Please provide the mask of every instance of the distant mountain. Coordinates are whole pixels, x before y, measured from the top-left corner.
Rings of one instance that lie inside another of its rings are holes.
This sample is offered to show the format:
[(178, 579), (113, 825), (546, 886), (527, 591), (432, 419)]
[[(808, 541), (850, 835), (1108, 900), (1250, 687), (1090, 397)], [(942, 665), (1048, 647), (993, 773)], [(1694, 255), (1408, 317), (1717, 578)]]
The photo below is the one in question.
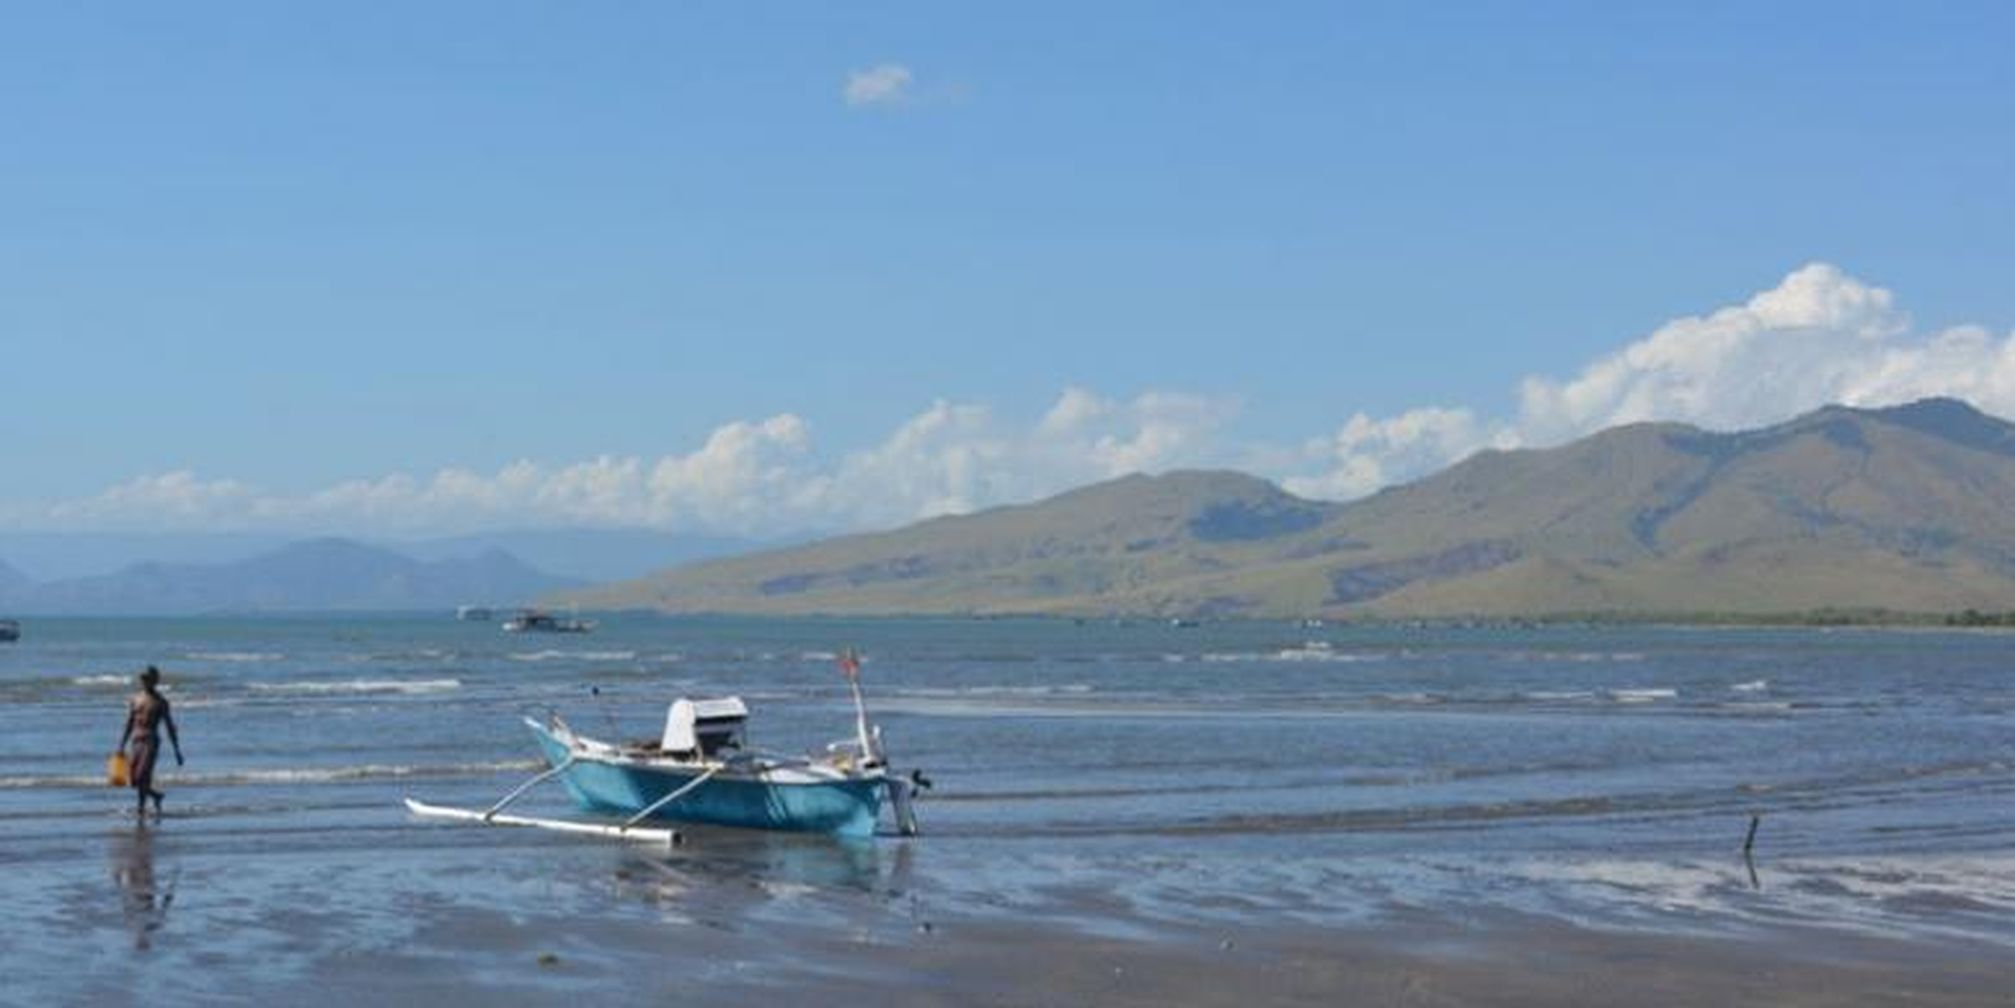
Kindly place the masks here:
[(1620, 427), (1552, 450), (1485, 453), (1428, 480), (1382, 493), (1347, 509), (1334, 526), (1343, 534), (1375, 544), (1393, 576), (1425, 558), (1445, 561), (1431, 576), (1378, 578), (1378, 567), (1335, 570), (1333, 601), (1404, 613), (1530, 613), (1563, 612), (1764, 613), (1836, 608), (1928, 612), (2015, 607), (2015, 427), (1954, 400), (1936, 399), (1885, 409), (1829, 407), (1771, 428), (1722, 435), (1671, 423)]
[(275, 550), (301, 537), (262, 533), (186, 533), (52, 532), (0, 532), (0, 555), (33, 580), (54, 581), (114, 573), (141, 562), (211, 564), (234, 562)]
[(401, 553), (421, 559), (438, 560), (469, 556), (500, 548), (541, 570), (586, 582), (603, 582), (634, 578), (677, 564), (742, 553), (779, 544), (727, 537), (675, 534), (642, 529), (529, 529), (380, 544)]
[(644, 579), (566, 595), (585, 606), (747, 613), (1057, 613), (1256, 616), (1347, 615), (1768, 614), (1846, 607), (1924, 612), (2015, 608), (2015, 427), (1954, 400), (1930, 400), (1888, 409), (1830, 407), (1763, 430), (1720, 434), (1674, 423), (1618, 427), (1557, 448), (1483, 453), (1427, 479), (1342, 506), (1302, 500), (1252, 477), (1218, 471), (1125, 477), (1042, 501), (744, 557), (687, 565)]
[[(493, 549), (502, 549), (540, 570), (585, 582), (604, 582), (641, 576), (676, 564), (778, 546), (785, 542), (659, 532), (646, 529), (543, 529), (533, 528), (410, 540), (363, 540), (368, 544), (423, 561), (468, 558)], [(277, 550), (302, 537), (270, 533), (200, 533), (0, 532), (0, 556), (33, 580), (56, 581), (116, 573), (144, 562), (205, 565), (238, 562)]]
[(1140, 592), (1263, 558), (1265, 543), (1317, 529), (1331, 514), (1334, 506), (1299, 500), (1256, 478), (1228, 472), (1183, 472), (1160, 477), (1133, 476), (1073, 491), (1043, 502), (933, 520), (892, 532), (844, 537), (789, 549), (681, 567), (644, 580), (571, 594), (567, 600), (598, 607), (653, 607), (673, 610), (778, 613), (849, 613), (1027, 611), (1157, 605), (1149, 601), (1117, 603)]
[(0, 604), (15, 612), (82, 614), (162, 614), (270, 611), (451, 609), (459, 603), (516, 604), (580, 583), (541, 572), (499, 549), (471, 557), (428, 562), (342, 539), (318, 539), (291, 544), (246, 560), (220, 564), (141, 563), (114, 574), (33, 584), (0, 585)]

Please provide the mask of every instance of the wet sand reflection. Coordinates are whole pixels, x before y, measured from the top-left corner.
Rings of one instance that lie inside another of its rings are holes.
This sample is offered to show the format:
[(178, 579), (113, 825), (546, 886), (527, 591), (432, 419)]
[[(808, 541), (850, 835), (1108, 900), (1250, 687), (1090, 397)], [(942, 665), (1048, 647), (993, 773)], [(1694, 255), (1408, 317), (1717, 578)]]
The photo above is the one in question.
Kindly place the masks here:
[(122, 916), (133, 937), (135, 949), (150, 949), (153, 935), (165, 925), (168, 911), (174, 900), (176, 879), (172, 874), (163, 885), (157, 883), (154, 861), (154, 833), (144, 825), (137, 825), (130, 830), (114, 833), (108, 846), (111, 876), (120, 891)]
[(670, 913), (673, 917), (726, 926), (751, 923), (779, 903), (794, 903), (815, 893), (839, 899), (843, 905), (862, 896), (887, 899), (909, 888), (912, 871), (907, 845), (898, 845), (892, 855), (872, 843), (853, 842), (822, 836), (700, 827), (688, 827), (688, 842), (672, 851), (656, 854), (627, 851), (613, 871), (616, 890), (623, 898), (642, 900)]

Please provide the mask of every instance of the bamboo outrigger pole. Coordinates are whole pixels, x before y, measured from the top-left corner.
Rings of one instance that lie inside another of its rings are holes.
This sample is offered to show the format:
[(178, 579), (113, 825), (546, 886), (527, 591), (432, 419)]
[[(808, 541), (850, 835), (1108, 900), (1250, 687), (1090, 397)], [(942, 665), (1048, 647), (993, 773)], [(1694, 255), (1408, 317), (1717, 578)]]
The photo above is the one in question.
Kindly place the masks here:
[(431, 805), (408, 797), (404, 803), (412, 814), (426, 817), (470, 821), (488, 825), (533, 827), (555, 831), (638, 841), (673, 846), (680, 842), (681, 837), (677, 830), (669, 829), (628, 827), (562, 820), (479, 812), (473, 810)]
[(696, 789), (725, 768), (725, 763), (714, 765), (698, 776), (636, 813), (623, 824), (623, 829), (630, 829), (659, 809)]

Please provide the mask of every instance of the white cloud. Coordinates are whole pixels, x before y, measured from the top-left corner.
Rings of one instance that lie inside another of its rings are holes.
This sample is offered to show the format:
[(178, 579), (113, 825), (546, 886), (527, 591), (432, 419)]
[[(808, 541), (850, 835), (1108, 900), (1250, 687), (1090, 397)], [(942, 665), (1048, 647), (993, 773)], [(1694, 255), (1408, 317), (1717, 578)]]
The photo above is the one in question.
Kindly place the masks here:
[(1485, 447), (1513, 448), (1519, 442), (1515, 433), (1504, 426), (1481, 422), (1468, 410), (1431, 407), (1412, 410), (1395, 417), (1377, 421), (1360, 411), (1331, 436), (1310, 441), (1304, 455), (1319, 468), (1315, 473), (1288, 477), (1282, 484), (1293, 493), (1317, 498), (1348, 499), (1366, 495), (1384, 486), (1423, 475)]
[(1874, 372), (1884, 355), (1911, 345), (1908, 319), (1894, 307), (1891, 292), (1867, 285), (1824, 263), (1796, 269), (1774, 288), (1709, 314), (1670, 321), (1637, 342), (1586, 367), (1565, 383), (1531, 377), (1524, 382), (1519, 427), (1527, 437), (1548, 442), (1621, 423), (1655, 419), (1690, 421), (1718, 427), (1749, 426), (1784, 418), (1792, 412), (1843, 399)]
[(903, 104), (910, 98), (913, 75), (909, 68), (900, 64), (884, 63), (865, 70), (849, 72), (842, 93), (845, 104), (854, 107)]
[(353, 534), (427, 534), (528, 526), (618, 526), (765, 536), (894, 526), (920, 518), (1034, 499), (1071, 487), (1136, 471), (1229, 465), (1276, 478), (1295, 493), (1344, 500), (1430, 472), (1486, 447), (1545, 446), (1628, 421), (1679, 420), (1724, 429), (1773, 423), (1830, 402), (1880, 406), (1933, 395), (1956, 395), (2003, 416), (2015, 415), (2015, 339), (1970, 326), (1920, 335), (1889, 293), (1824, 264), (1813, 264), (1738, 304), (1666, 323), (1564, 378), (1527, 377), (1515, 413), (1492, 418), (1461, 407), (1423, 407), (1380, 418), (1358, 411), (1332, 433), (1289, 444), (1244, 441), (1231, 429), (1240, 405), (1229, 398), (1153, 390), (1123, 401), (1071, 386), (1031, 422), (1004, 418), (984, 404), (938, 401), (903, 421), (875, 444), (822, 452), (809, 421), (792, 413), (722, 424), (690, 451), (653, 457), (605, 456), (557, 466), (524, 459), (487, 473), (461, 468), (351, 480), (303, 494), (268, 493), (237, 479), (206, 479), (184, 469), (130, 480), (92, 497), (53, 505), (0, 501), (0, 527), (19, 529), (192, 529)]
[(1689, 422), (1713, 429), (1737, 429), (1774, 423), (1830, 403), (1869, 406), (1891, 405), (1933, 395), (1957, 396), (1998, 415), (2015, 416), (2015, 336), (1999, 340), (1978, 326), (1918, 334), (1890, 291), (1864, 283), (1830, 264), (1814, 263), (1795, 270), (1773, 288), (1707, 314), (1670, 320), (1643, 337), (1582, 367), (1572, 378), (1526, 377), (1521, 386), (1516, 416), (1482, 420), (1461, 409), (1416, 409), (1382, 421), (1360, 414), (1306, 452), (1315, 470), (1290, 472), (1285, 485), (1305, 493), (1343, 499), (1453, 463), (1482, 447), (1548, 446), (1624, 423), (1652, 420)]
[(850, 516), (856, 525), (882, 526), (916, 518), (1029, 500), (1088, 482), (1135, 472), (1211, 464), (1222, 458), (1220, 431), (1237, 410), (1234, 402), (1206, 397), (1150, 392), (1123, 403), (1075, 386), (1066, 390), (1033, 427), (1019, 430), (984, 407), (940, 402), (904, 423), (880, 445), (849, 454), (835, 470), (826, 503), (830, 513)]
[(345, 481), (302, 495), (267, 493), (235, 480), (204, 480), (188, 470), (141, 477), (87, 499), (34, 511), (16, 507), (6, 516), (8, 526), (97, 530), (191, 528), (368, 534), (431, 534), (528, 525), (649, 527), (758, 536), (891, 526), (926, 517), (1022, 501), (1129, 472), (1205, 463), (1216, 457), (1217, 432), (1236, 410), (1227, 400), (1154, 392), (1120, 403), (1073, 387), (1033, 425), (1006, 423), (983, 405), (939, 401), (904, 421), (879, 443), (826, 460), (816, 451), (810, 423), (792, 413), (721, 425), (691, 452), (658, 457), (604, 456), (554, 468), (524, 459), (487, 474), (453, 467), (423, 478), (404, 473)]
[(58, 503), (46, 509), (49, 524), (88, 527), (108, 524), (115, 525), (136, 516), (153, 525), (168, 527), (201, 527), (216, 524), (228, 525), (248, 519), (256, 509), (258, 501), (252, 488), (235, 480), (204, 480), (188, 469), (140, 476), (86, 499)]
[[(636, 524), (670, 528), (694, 527), (756, 535), (779, 523), (796, 526), (816, 518), (816, 502), (823, 489), (820, 477), (809, 470), (812, 448), (809, 424), (795, 414), (781, 414), (757, 423), (736, 422), (715, 429), (700, 449), (688, 455), (662, 457), (651, 468), (645, 493), (648, 503)], [(597, 510), (612, 514), (622, 510), (619, 502), (613, 501)]]

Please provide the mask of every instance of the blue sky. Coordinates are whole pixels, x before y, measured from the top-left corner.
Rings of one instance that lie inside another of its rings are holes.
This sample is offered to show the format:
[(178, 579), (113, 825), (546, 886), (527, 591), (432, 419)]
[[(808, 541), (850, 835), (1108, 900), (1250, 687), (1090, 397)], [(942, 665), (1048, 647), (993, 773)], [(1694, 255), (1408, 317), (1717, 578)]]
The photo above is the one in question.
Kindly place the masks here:
[[(1737, 328), (1747, 348), (1791, 372), (1885, 348), (1803, 398), (1866, 400), (1948, 390), (2015, 411), (2015, 381), (1983, 380), (2015, 321), (2015, 130), (2007, 5), (1693, 4), (1266, 5), (449, 4), (297, 7), (248, 3), (20, 9), (0, 42), (0, 437), (17, 446), (0, 501), (0, 527), (385, 529), (496, 524), (624, 524), (751, 533), (874, 525), (1035, 495), (1134, 466), (1244, 465), (1312, 493), (1346, 497), (1492, 444), (1539, 444), (1642, 415), (1738, 424), (1818, 403), (1725, 386), (1745, 368), (1686, 349), (1617, 387), (1535, 400), (1527, 377), (1570, 388), (1678, 321), (1781, 293)], [(849, 79), (879, 69), (899, 82), (876, 100), (848, 101)]]

